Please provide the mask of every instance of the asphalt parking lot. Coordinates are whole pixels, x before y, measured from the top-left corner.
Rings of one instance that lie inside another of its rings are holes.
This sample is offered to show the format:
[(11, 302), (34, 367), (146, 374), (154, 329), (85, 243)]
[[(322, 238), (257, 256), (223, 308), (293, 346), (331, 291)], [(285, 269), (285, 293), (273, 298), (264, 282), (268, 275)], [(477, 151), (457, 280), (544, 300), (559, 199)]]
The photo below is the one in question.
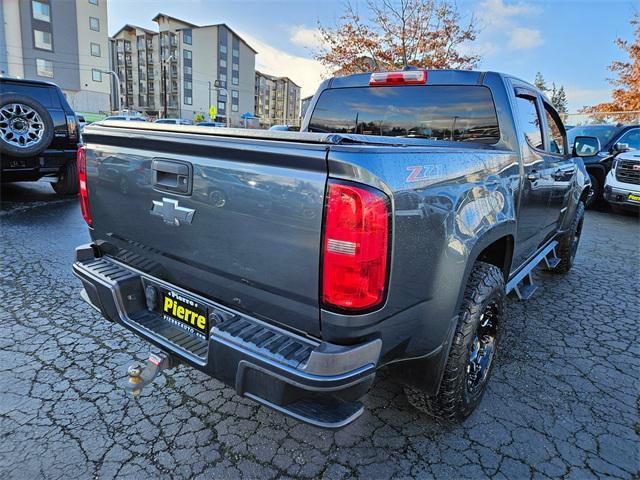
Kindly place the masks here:
[(108, 323), (79, 298), (80, 285), (70, 271), (74, 247), (89, 239), (76, 199), (57, 200), (46, 183), (3, 185), (0, 225), (0, 478), (222, 478), (387, 478), (391, 477), (446, 478), (582, 478), (602, 477), (637, 478), (640, 473), (639, 413), (640, 371), (640, 222), (634, 216), (588, 211), (576, 265), (567, 277), (537, 272), (541, 287), (530, 302), (508, 301), (507, 327), (490, 387), (480, 407), (461, 427), (443, 428), (410, 408), (399, 385), (383, 371), (366, 399), (366, 412), (359, 420), (341, 431), (331, 432), (303, 425), (238, 396), (230, 389), (200, 373), (182, 367), (161, 378), (136, 401), (115, 385), (133, 359), (145, 359), (149, 347), (122, 328)]

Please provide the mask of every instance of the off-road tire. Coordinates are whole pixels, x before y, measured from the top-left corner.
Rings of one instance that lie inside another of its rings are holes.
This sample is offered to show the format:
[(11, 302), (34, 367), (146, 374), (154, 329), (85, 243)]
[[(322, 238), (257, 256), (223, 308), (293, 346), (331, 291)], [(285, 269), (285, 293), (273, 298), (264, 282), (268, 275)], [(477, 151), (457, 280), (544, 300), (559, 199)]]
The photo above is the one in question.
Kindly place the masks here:
[(557, 255), (560, 259), (560, 263), (551, 271), (554, 273), (563, 274), (569, 272), (573, 265), (575, 258), (581, 235), (585, 211), (585, 203), (579, 202), (577, 206), (574, 218), (569, 229), (559, 240), (559, 244), (556, 248)]
[[(411, 405), (441, 423), (451, 424), (461, 422), (470, 415), (480, 402), (489, 381), (502, 328), (505, 291), (504, 278), (500, 269), (493, 265), (478, 261), (474, 266), (466, 286), (455, 332), (438, 393), (433, 397), (414, 387), (405, 386), (404, 390), (408, 400)], [(496, 335), (494, 351), (482, 383), (471, 393), (467, 387), (468, 365), (476, 332), (487, 307), (495, 304), (497, 308), (496, 321)]]
[[(41, 121), (42, 135), (37, 142), (31, 145), (22, 147), (14, 145), (0, 134), (0, 153), (3, 154), (21, 158), (32, 157), (40, 154), (49, 147), (54, 137), (54, 126), (50, 115), (46, 108), (42, 106), (39, 102), (29, 96), (12, 93), (0, 94), (0, 110), (9, 105), (14, 104), (20, 104), (30, 108), (37, 113)], [(11, 116), (7, 117), (5, 113), (0, 113), (0, 121), (4, 127), (11, 121)]]
[(75, 160), (70, 160), (61, 168), (57, 182), (51, 184), (57, 195), (64, 196), (68, 196), (77, 195), (79, 188), (77, 174), (77, 164)]

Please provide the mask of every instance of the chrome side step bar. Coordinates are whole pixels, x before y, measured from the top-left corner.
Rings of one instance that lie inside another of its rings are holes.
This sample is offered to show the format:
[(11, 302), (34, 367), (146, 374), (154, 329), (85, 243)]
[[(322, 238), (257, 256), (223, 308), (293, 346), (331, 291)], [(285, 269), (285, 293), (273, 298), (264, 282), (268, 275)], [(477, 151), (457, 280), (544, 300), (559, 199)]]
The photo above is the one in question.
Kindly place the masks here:
[(554, 269), (560, 262), (560, 258), (558, 258), (555, 251), (558, 241), (553, 240), (510, 280), (507, 284), (505, 289), (506, 295), (514, 291), (520, 301), (528, 300), (534, 294), (538, 287), (535, 283), (532, 276), (532, 272), (534, 268), (544, 261), (548, 269)]

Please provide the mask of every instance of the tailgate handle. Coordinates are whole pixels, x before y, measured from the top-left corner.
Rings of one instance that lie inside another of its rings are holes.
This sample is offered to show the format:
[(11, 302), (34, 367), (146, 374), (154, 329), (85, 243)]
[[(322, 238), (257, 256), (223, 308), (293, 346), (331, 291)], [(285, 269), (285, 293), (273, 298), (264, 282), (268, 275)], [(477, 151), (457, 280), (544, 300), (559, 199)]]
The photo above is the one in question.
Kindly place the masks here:
[(164, 191), (176, 193), (187, 194), (191, 194), (192, 176), (192, 165), (186, 162), (170, 160), (162, 160), (154, 159), (152, 165), (154, 188)]

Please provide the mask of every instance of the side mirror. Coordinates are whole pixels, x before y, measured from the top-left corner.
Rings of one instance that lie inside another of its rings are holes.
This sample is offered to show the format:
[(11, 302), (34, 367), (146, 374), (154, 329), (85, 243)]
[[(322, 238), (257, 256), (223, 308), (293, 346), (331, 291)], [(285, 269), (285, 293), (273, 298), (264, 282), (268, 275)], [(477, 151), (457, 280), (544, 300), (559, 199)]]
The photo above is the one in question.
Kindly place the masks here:
[(625, 152), (629, 150), (629, 145), (626, 143), (617, 143), (613, 145), (612, 149), (613, 153), (620, 153)]
[(574, 140), (573, 149), (573, 156), (584, 157), (588, 157), (596, 155), (601, 149), (600, 141), (597, 137), (587, 136), (576, 136)]

